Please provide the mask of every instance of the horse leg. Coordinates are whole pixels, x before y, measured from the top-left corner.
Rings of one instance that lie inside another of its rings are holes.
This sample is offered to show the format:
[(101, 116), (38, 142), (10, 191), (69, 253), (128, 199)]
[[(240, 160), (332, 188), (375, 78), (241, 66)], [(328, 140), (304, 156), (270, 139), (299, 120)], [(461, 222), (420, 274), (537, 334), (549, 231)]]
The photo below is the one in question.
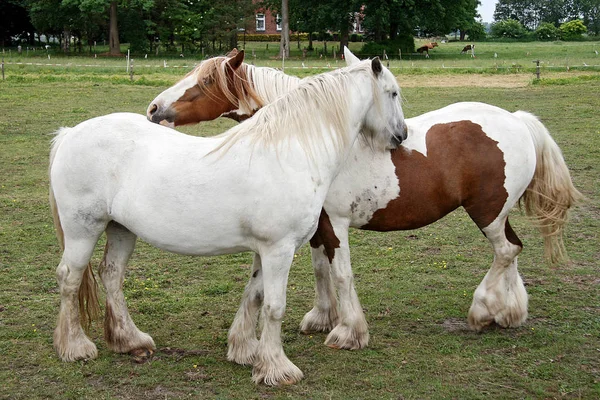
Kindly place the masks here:
[(95, 345), (86, 335), (81, 325), (78, 299), (80, 287), (84, 272), (87, 267), (100, 233), (95, 237), (73, 239), (65, 234), (65, 248), (60, 262), (56, 270), (56, 275), (61, 298), (60, 308), (57, 325), (53, 337), (53, 345), (59, 357), (64, 361), (74, 361), (80, 359), (93, 359), (97, 357), (97, 349)]
[(228, 339), (228, 349), (227, 360), (244, 365), (252, 365), (259, 343), (256, 337), (256, 329), (258, 313), (263, 301), (263, 292), (262, 267), (260, 255), (255, 254), (253, 264), (252, 273), (250, 279), (245, 288), (240, 307), (237, 312), (229, 332)]
[(263, 382), (268, 385), (291, 384), (295, 383), (302, 379), (303, 375), (302, 371), (289, 360), (284, 352), (281, 341), (281, 326), (285, 311), (286, 303), (286, 289), (289, 271), (295, 250), (293, 246), (281, 246), (280, 248), (272, 247), (261, 253), (264, 294), (264, 303), (262, 308), (263, 328), (254, 360), (252, 376), (255, 383)]
[(300, 329), (302, 333), (319, 332), (330, 332), (338, 322), (337, 302), (336, 293), (330, 273), (331, 267), (329, 259), (323, 246), (316, 248), (311, 247), (312, 262), (314, 270), (315, 280), (315, 296), (314, 307), (304, 316), (300, 325)]
[(147, 334), (139, 330), (130, 317), (123, 293), (123, 281), (127, 264), (134, 249), (137, 237), (130, 231), (118, 223), (110, 222), (106, 229), (107, 240), (103, 260), (100, 265), (99, 272), (102, 281), (106, 289), (106, 308), (104, 326), (104, 336), (109, 349), (118, 353), (130, 353), (136, 356), (150, 356), (155, 348), (154, 340)]
[(350, 258), (350, 253), (348, 241), (348, 226), (345, 225), (334, 230), (340, 242), (339, 247), (335, 249), (335, 255), (331, 264), (331, 271), (338, 292), (339, 300), (339, 322), (329, 334), (326, 339), (325, 344), (333, 348), (347, 349), (352, 350), (364, 348), (368, 345), (369, 339), (368, 325), (365, 317), (357, 294), (354, 286)]
[(504, 223), (492, 224), (482, 230), (494, 248), (494, 258), (492, 266), (474, 293), (473, 300), (468, 316), (468, 321), (471, 328), (478, 331), (487, 325), (494, 321), (502, 327), (519, 327), (527, 318), (528, 297), (525, 287), (517, 269), (517, 257), (522, 249), (522, 244), (512, 229), (506, 217)]

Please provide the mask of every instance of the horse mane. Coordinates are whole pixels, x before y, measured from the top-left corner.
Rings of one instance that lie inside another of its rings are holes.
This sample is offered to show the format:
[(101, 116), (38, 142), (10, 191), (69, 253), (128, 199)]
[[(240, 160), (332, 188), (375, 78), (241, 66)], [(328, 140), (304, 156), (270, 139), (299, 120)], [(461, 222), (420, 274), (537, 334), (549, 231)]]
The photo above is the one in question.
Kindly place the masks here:
[(246, 76), (249, 78), (247, 82), (259, 97), (263, 105), (272, 102), (283, 94), (290, 92), (300, 84), (301, 79), (295, 76), (288, 75), (277, 69), (266, 67), (257, 67), (243, 63), (242, 67), (246, 69)]
[(356, 81), (349, 72), (356, 71), (371, 71), (371, 63), (361, 63), (354, 66), (326, 73), (303, 79), (296, 88), (260, 109), (253, 117), (217, 136), (225, 140), (211, 153), (222, 150), (227, 151), (240, 139), (250, 137), (253, 146), (259, 143), (263, 145), (277, 147), (286, 138), (293, 137), (297, 139), (310, 159), (314, 161), (314, 150), (319, 142), (323, 141), (322, 131), (324, 127), (333, 132), (335, 136), (331, 138), (337, 153), (341, 152), (348, 144), (348, 138), (346, 134), (350, 118), (349, 109), (348, 88)]
[[(227, 62), (229, 58), (225, 56), (218, 56), (206, 60), (192, 71), (198, 79), (197, 85), (202, 89), (206, 87), (209, 82), (218, 86), (218, 88), (231, 103), (236, 105), (241, 114), (253, 115), (256, 110), (273, 101), (281, 95), (290, 91), (298, 85), (300, 79), (286, 74), (276, 69), (267, 67), (257, 67), (244, 63), (234, 71), (231, 80), (227, 74)], [(200, 82), (200, 77), (204, 78)], [(209, 90), (204, 92), (211, 93)]]

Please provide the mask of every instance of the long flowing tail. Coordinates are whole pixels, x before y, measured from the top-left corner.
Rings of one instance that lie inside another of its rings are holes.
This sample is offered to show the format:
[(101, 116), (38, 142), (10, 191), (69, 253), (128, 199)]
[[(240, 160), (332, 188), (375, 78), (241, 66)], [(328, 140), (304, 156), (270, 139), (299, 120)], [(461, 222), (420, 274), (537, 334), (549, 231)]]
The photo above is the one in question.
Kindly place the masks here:
[[(89, 263), (84, 273), (78, 294), (80, 316), (82, 325), (88, 331), (92, 321), (98, 319), (100, 311), (98, 296), (98, 285), (92, 269), (91, 263)], [(56, 153), (62, 139), (69, 129), (67, 128), (60, 128), (52, 142), (49, 166), (49, 200), (56, 234), (62, 251), (65, 249), (64, 240), (64, 233), (58, 212), (57, 204), (55, 198), (50, 174)]]
[(544, 238), (544, 255), (552, 263), (566, 262), (567, 258), (563, 240), (563, 230), (566, 223), (569, 208), (584, 197), (573, 185), (569, 171), (559, 148), (544, 125), (532, 114), (518, 110), (514, 115), (521, 119), (528, 127), (535, 144), (536, 156), (536, 167), (533, 179), (521, 199), (525, 208), (526, 214), (534, 218)]

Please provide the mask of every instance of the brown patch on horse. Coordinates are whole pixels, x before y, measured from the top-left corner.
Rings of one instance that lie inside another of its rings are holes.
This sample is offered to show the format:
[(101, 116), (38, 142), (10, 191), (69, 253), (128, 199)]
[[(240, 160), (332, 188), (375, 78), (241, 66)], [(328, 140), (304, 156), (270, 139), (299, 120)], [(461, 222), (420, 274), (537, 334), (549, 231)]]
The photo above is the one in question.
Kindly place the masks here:
[(328, 258), (330, 263), (332, 262), (335, 255), (335, 249), (340, 247), (340, 242), (336, 235), (332, 226), (328, 215), (324, 208), (322, 210), (319, 219), (317, 231), (310, 240), (311, 247), (316, 249), (321, 246), (324, 246), (324, 253)]
[(480, 229), (489, 225), (500, 213), (508, 197), (508, 193), (504, 187), (505, 175), (504, 171), (505, 163), (503, 155), (496, 142), (485, 134), (480, 125), (467, 120), (433, 125), (426, 134), (427, 157), (416, 151), (410, 151), (403, 147), (393, 150), (391, 154), (400, 188), (399, 196), (388, 203), (387, 207), (376, 211), (371, 219), (362, 229), (382, 231), (417, 229), (434, 222), (462, 205)]

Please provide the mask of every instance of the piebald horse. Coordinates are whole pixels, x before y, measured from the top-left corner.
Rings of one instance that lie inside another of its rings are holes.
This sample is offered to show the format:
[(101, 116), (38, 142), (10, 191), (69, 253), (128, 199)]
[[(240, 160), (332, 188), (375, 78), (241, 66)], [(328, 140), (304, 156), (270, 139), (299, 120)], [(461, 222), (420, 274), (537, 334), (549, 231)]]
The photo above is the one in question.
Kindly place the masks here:
[[(475, 291), (467, 322), (477, 332), (494, 321), (502, 327), (518, 327), (527, 319), (528, 297), (517, 267), (517, 257), (524, 246), (508, 222), (509, 211), (520, 201), (524, 204), (526, 212), (536, 220), (544, 238), (546, 258), (557, 263), (565, 258), (562, 234), (568, 210), (581, 196), (574, 186), (560, 150), (542, 123), (534, 115), (521, 111), (513, 113), (484, 103), (462, 102), (406, 120), (409, 136), (398, 149), (385, 153), (374, 153), (364, 141), (356, 141), (349, 163), (332, 184), (324, 204), (318, 230), (310, 241), (316, 280), (315, 307), (301, 321), (301, 331), (330, 331), (325, 343), (335, 348), (358, 349), (367, 346), (369, 337), (367, 324), (353, 284), (348, 243), (348, 227), (378, 231), (411, 230), (426, 226), (462, 206), (492, 245), (494, 256), (491, 267)], [(302, 82), (280, 72), (243, 63), (243, 53), (235, 51), (229, 55), (210, 60), (210, 69), (202, 65), (174, 86), (157, 96), (148, 108), (148, 118), (155, 122), (177, 125), (205, 120), (194, 110), (212, 108), (216, 98), (229, 105), (218, 110), (238, 119), (251, 116), (255, 108), (274, 100), (286, 89)], [(359, 63), (358, 59), (345, 48), (345, 58), (349, 64)], [(339, 310), (334, 287), (334, 282), (339, 294)], [(244, 304), (251, 300), (246, 293)]]
[[(246, 251), (255, 252), (252, 276), (247, 290), (261, 296), (247, 300), (248, 314), (236, 316), (229, 334), (228, 358), (240, 364), (253, 364), (253, 380), (271, 385), (298, 382), (304, 375), (285, 355), (280, 336), (286, 301), (286, 288), (289, 270), (295, 251), (315, 235), (322, 207), (334, 177), (349, 163), (343, 163), (359, 135), (373, 146), (373, 154), (380, 154), (406, 137), (397, 81), (377, 58), (305, 80), (293, 90), (263, 108), (251, 119), (212, 139), (189, 136), (150, 122), (144, 116), (126, 113), (111, 114), (86, 121), (73, 128), (62, 128), (53, 140), (50, 158), (50, 198), (57, 234), (64, 250), (57, 272), (61, 303), (57, 327), (54, 334), (54, 347), (63, 361), (97, 357), (97, 348), (82, 330), (81, 318), (86, 316), (76, 307), (81, 297), (88, 306), (94, 303), (96, 286), (90, 284), (89, 261), (99, 237), (106, 231), (107, 242), (99, 273), (106, 290), (105, 336), (109, 349), (122, 353), (151, 354), (155, 346), (153, 339), (136, 327), (128, 312), (122, 288), (125, 269), (138, 237), (161, 249), (185, 255), (216, 255)], [(255, 331), (259, 300), (262, 305), (262, 332), (258, 341)]]

